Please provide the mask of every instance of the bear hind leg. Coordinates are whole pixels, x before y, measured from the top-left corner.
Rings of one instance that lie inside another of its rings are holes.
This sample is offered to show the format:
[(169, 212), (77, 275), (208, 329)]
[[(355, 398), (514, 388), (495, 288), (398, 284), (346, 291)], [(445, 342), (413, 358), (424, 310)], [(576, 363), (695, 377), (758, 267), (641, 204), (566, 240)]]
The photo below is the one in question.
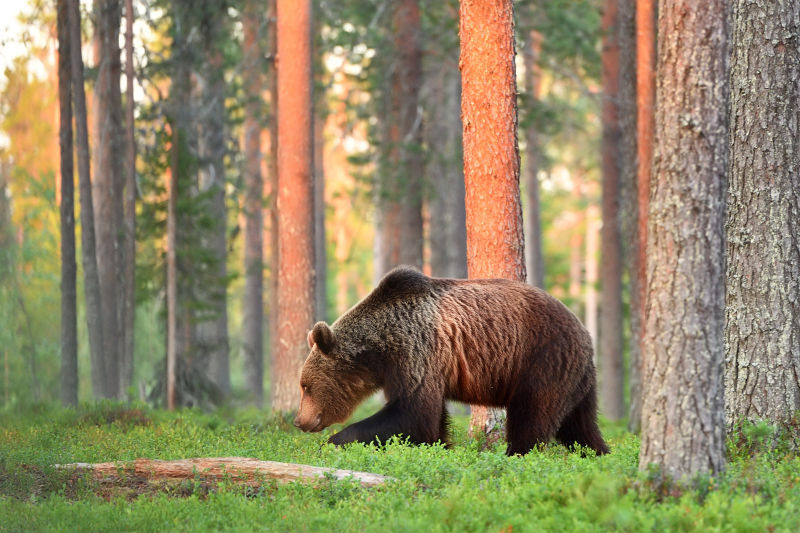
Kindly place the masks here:
[(598, 456), (609, 453), (609, 449), (602, 436), (597, 423), (596, 387), (592, 385), (584, 397), (567, 415), (563, 420), (556, 434), (557, 440), (566, 446), (573, 447), (576, 443), (594, 450)]
[(542, 390), (537, 391), (523, 390), (517, 392), (507, 407), (507, 420), (506, 424), (507, 448), (506, 454), (510, 456), (518, 454), (523, 455), (529, 452), (535, 445), (549, 441), (554, 435), (556, 430), (555, 419), (560, 406), (554, 404), (558, 396), (554, 391)]

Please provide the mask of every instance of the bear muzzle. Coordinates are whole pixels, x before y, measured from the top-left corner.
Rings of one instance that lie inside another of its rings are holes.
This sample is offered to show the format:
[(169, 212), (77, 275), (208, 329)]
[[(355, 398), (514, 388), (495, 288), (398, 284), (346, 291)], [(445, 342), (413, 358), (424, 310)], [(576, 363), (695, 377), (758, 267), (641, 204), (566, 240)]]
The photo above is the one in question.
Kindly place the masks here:
[(302, 420), (299, 414), (293, 421), (294, 426), (305, 432), (318, 432), (325, 428), (321, 419), (321, 413), (314, 418), (310, 420)]

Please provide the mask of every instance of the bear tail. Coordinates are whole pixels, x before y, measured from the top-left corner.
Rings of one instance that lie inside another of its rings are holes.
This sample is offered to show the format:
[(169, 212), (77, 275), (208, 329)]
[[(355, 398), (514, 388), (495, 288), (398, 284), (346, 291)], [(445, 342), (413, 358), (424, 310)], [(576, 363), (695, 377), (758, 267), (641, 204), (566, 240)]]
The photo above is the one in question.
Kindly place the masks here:
[(563, 444), (570, 447), (578, 444), (593, 449), (598, 456), (611, 452), (602, 436), (597, 423), (597, 405), (596, 384), (592, 383), (587, 393), (564, 418), (556, 434), (557, 440)]

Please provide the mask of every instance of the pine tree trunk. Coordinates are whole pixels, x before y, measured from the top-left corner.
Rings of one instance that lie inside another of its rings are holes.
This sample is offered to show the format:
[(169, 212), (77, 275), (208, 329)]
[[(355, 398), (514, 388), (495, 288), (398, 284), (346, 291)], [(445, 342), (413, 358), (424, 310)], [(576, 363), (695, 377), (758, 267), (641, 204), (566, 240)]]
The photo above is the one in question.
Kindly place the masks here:
[(72, 91), (76, 132), (80, 203), (81, 236), (82, 244), (82, 263), (84, 274), (84, 287), (86, 302), (86, 314), (92, 369), (92, 388), (96, 397), (106, 397), (106, 361), (103, 350), (104, 349), (100, 283), (97, 265), (89, 147), (83, 65), (81, 53), (81, 30), (79, 4), (78, 0), (68, 0)]
[(603, 48), (602, 53), (604, 94), (603, 105), (602, 172), (601, 301), (602, 312), (600, 316), (599, 382), (600, 410), (609, 419), (618, 420), (624, 416), (623, 385), (622, 320), (622, 256), (619, 213), (620, 136), (619, 113), (619, 80), (620, 74), (619, 53), (619, 33), (620, 19), (617, 0), (607, 0), (603, 21)]
[(648, 227), (647, 266), (647, 305), (643, 351), (643, 410), (640, 469), (655, 463), (667, 474), (675, 479), (704, 473), (717, 474), (725, 462), (723, 379), (724, 274), (724, 221), (727, 160), (727, 107), (728, 103), (727, 34), (727, 1), (666, 0), (660, 3), (655, 153)]
[(430, 243), (430, 265), (433, 276), (463, 278), (467, 277), (466, 254), (466, 232), (462, 146), (462, 126), (460, 118), (460, 78), (455, 58), (451, 61), (438, 62), (425, 74), (428, 100), (426, 107), (430, 113), (430, 118), (424, 126), (429, 155), (425, 172), (432, 190), (429, 201), (430, 223), (429, 239)]
[(599, 303), (597, 288), (599, 270), (598, 266), (600, 243), (600, 225), (601, 211), (596, 205), (592, 204), (585, 209), (586, 234), (585, 243), (584, 265), (583, 270), (585, 274), (584, 303), (584, 324), (591, 337), (595, 361), (598, 348), (599, 325), (598, 320)]
[(727, 424), (730, 431), (739, 420), (768, 420), (774, 423), (786, 423), (800, 408), (800, 233), (800, 86), (800, 2), (746, 2), (735, 0), (733, 4), (731, 84), (730, 185), (728, 194), (727, 235), (728, 274), (727, 278), (725, 390)]
[[(540, 288), (544, 288), (544, 264), (542, 244), (541, 214), (539, 194), (539, 182), (538, 175), (540, 164), (540, 149), (538, 135), (534, 121), (529, 121), (525, 133), (526, 146), (525, 155), (525, 165), (524, 170), (527, 200), (527, 217), (525, 217), (525, 236), (526, 268), (529, 283)], [(531, 30), (525, 42), (523, 52), (525, 75), (525, 89), (534, 106), (539, 99), (541, 91), (541, 70), (538, 64), (541, 48), (542, 34), (535, 30)], [(534, 10), (529, 10), (532, 16)]]
[(244, 209), (245, 226), (244, 231), (244, 267), (245, 283), (242, 336), (246, 388), (254, 404), (259, 408), (263, 403), (264, 354), (263, 349), (263, 291), (264, 287), (263, 246), (264, 219), (263, 214), (263, 181), (261, 173), (261, 110), (263, 103), (261, 98), (262, 86), (262, 51), (259, 44), (260, 6), (255, 0), (249, 0), (245, 3), (243, 19), (244, 40), (243, 53), (243, 84), (246, 97), (244, 113), (245, 190)]
[[(78, 400), (77, 318), (77, 302), (76, 279), (77, 275), (74, 206), (74, 178), (71, 88), (70, 68), (69, 17), (67, 0), (57, 0), (58, 61), (60, 134), (60, 181), (61, 277), (61, 406), (77, 406)], [(4, 186), (0, 191), (5, 198)]]
[[(326, 208), (325, 195), (324, 144), (325, 124), (325, 115), (324, 108), (325, 100), (324, 93), (315, 97), (316, 101), (313, 119), (314, 128), (313, 141), (314, 164), (313, 189), (314, 246), (314, 272), (315, 286), (314, 290), (315, 304), (315, 321), (327, 321), (327, 264), (325, 212)], [(314, 25), (316, 30), (319, 25)]]
[(631, 370), (630, 387), (629, 430), (638, 431), (641, 425), (642, 407), (642, 345), (644, 334), (647, 283), (646, 274), (646, 255), (650, 184), (652, 171), (656, 92), (655, 85), (656, 51), (656, 0), (636, 0), (636, 97), (637, 119), (637, 230), (636, 251), (634, 255), (632, 280), (631, 315), (632, 335), (630, 365)]
[(267, 0), (267, 46), (270, 59), (266, 74), (266, 88), (270, 98), (271, 112), (268, 127), (269, 136), (268, 151), (265, 155), (270, 192), (269, 198), (270, 236), (270, 258), (269, 327), (271, 372), (269, 382), (274, 383), (276, 373), (277, 359), (280, 347), (280, 341), (278, 333), (278, 305), (279, 239), (277, 201), (278, 191), (278, 121), (277, 117), (278, 105), (277, 64), (277, 0)]
[(122, 227), (122, 186), (123, 182), (122, 115), (120, 84), (121, 70), (119, 40), (121, 9), (119, 0), (94, 0), (94, 35), (93, 40), (94, 56), (97, 72), (92, 113), (94, 118), (92, 159), (93, 171), (93, 194), (95, 221), (97, 264), (100, 282), (103, 336), (103, 356), (105, 360), (105, 372), (102, 391), (95, 391), (98, 396), (109, 398), (118, 398), (120, 381), (119, 368), (121, 348), (120, 338), (121, 306), (119, 280), (121, 243), (119, 238)]
[(122, 294), (122, 319), (121, 323), (122, 343), (120, 365), (120, 391), (124, 395), (133, 382), (134, 360), (135, 295), (136, 221), (135, 205), (136, 197), (136, 155), (134, 101), (133, 28), (134, 13), (132, 0), (125, 0), (126, 27), (125, 62), (126, 84), (126, 122), (125, 126), (126, 164), (124, 198), (124, 240), (121, 271), (123, 277), (120, 286)]
[[(460, 25), (462, 89), (462, 108), (467, 234), (467, 265), (470, 278), (504, 278), (525, 281), (526, 277), (519, 182), (520, 166), (517, 139), (517, 121), (513, 3), (509, 0), (462, 0), (460, 4)], [(496, 409), (473, 407), (471, 431), (495, 437), (501, 417)]]
[[(628, 273), (629, 285), (628, 309), (631, 322), (630, 331), (632, 332), (629, 342), (629, 376), (632, 377), (634, 366), (638, 364), (638, 349), (639, 343), (636, 332), (640, 331), (639, 320), (639, 290), (637, 279), (638, 264), (637, 227), (638, 208), (637, 203), (636, 84), (635, 0), (619, 0), (619, 56), (620, 66), (618, 103), (620, 136), (619, 153), (620, 158), (619, 169), (620, 199), (622, 210), (620, 220), (623, 264)], [(629, 426), (638, 431), (638, 422), (634, 425), (629, 418)], [(631, 393), (631, 402), (637, 401)]]
[(297, 391), (300, 371), (308, 350), (305, 337), (314, 320), (313, 193), (312, 104), (311, 25), (311, 0), (277, 0), (278, 88), (278, 210), (279, 238), (278, 327), (279, 347), (275, 356), (272, 389), (272, 408), (281, 411), (289, 411), (298, 408), (299, 395)]

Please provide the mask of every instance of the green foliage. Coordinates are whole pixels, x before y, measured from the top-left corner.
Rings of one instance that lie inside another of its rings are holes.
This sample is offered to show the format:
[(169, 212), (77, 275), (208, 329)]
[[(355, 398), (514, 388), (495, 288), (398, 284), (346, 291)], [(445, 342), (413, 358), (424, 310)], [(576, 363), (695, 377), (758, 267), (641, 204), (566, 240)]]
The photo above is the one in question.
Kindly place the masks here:
[[(0, 414), (0, 530), (248, 530), (259, 528), (274, 530), (460, 531), (495, 530), (555, 531), (658, 530), (681, 531), (792, 531), (800, 527), (800, 461), (794, 453), (776, 457), (760, 452), (746, 454), (733, 443), (731, 463), (725, 475), (696, 482), (694, 487), (675, 487), (661, 494), (653, 490), (656, 474), (637, 471), (639, 440), (617, 425), (603, 427), (613, 452), (601, 458), (581, 456), (553, 443), (522, 457), (505, 457), (502, 443), (485, 452), (466, 436), (466, 418), (456, 418), (453, 447), (405, 445), (396, 437), (382, 447), (355, 445), (340, 449), (324, 444), (328, 434), (303, 434), (292, 428), (289, 419), (256, 411), (205, 413), (187, 410), (169, 414), (139, 406), (130, 410), (109, 403), (77, 410), (42, 410)], [(142, 457), (168, 459), (216, 456), (241, 456), (382, 473), (396, 478), (385, 487), (365, 490), (352, 482), (327, 481), (316, 487), (293, 483), (279, 486), (269, 482), (253, 491), (226, 482), (214, 487), (197, 481), (170, 488), (117, 490), (53, 468), (57, 463), (126, 460)]]

